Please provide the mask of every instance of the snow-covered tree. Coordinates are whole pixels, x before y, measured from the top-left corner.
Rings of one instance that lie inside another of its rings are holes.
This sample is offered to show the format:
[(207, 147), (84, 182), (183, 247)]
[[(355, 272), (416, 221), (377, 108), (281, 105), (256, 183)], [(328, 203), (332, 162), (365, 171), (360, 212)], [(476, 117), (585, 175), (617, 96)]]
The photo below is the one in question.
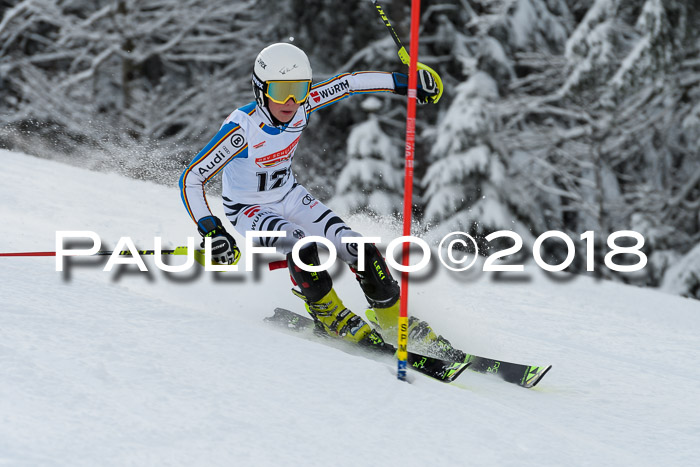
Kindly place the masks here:
[(150, 166), (173, 163), (173, 151), (190, 158), (231, 109), (250, 100), (249, 76), (253, 59), (275, 25), (254, 20), (260, 2), (250, 0), (230, 1), (109, 0), (87, 1), (23, 0), (7, 10), (0, 25), (0, 46), (3, 55), (2, 72), (7, 89), (2, 97), (10, 111), (1, 115), (2, 122), (15, 130), (6, 132), (5, 137), (25, 145), (29, 152), (41, 152), (40, 143), (34, 136), (41, 136), (50, 142), (43, 152), (71, 152), (74, 157), (81, 152), (77, 148), (87, 148), (93, 160), (101, 154), (102, 164), (132, 167), (132, 174), (147, 177), (149, 155), (160, 154)]
[[(430, 38), (438, 50), (447, 48), (461, 66), (452, 70), (446, 81), (462, 81), (451, 88), (447, 111), (441, 113), (434, 135), (434, 144), (430, 155), (431, 164), (423, 179), (426, 201), (425, 217), (428, 222), (440, 224), (435, 231), (438, 237), (445, 231), (459, 229), (483, 236), (494, 230), (514, 229), (526, 239), (530, 238), (530, 213), (540, 207), (524, 194), (523, 183), (518, 184), (517, 175), (509, 174), (510, 166), (517, 164), (517, 156), (528, 157), (528, 151), (515, 151), (503, 145), (502, 136), (493, 137), (502, 130), (504, 113), (521, 111), (528, 103), (512, 99), (512, 85), (526, 72), (518, 67), (514, 55), (533, 48), (550, 54), (560, 49), (570, 27), (570, 15), (565, 3), (534, 0), (486, 1), (459, 5), (459, 15), (436, 14), (439, 27)], [(533, 87), (532, 76), (527, 83)]]
[[(372, 113), (367, 120), (353, 127), (349, 134), (347, 142), (347, 160), (336, 181), (336, 195), (332, 198), (333, 206), (345, 212), (367, 211), (380, 215), (393, 215), (400, 209), (402, 200), (403, 183), (402, 156), (400, 143), (383, 132), (379, 120)], [(383, 108), (381, 101), (373, 96), (365, 100), (363, 107), (372, 112)]]
[(490, 136), (493, 130), (492, 104), (498, 97), (497, 83), (485, 72), (477, 72), (456, 88), (456, 95), (449, 109), (442, 117), (432, 155), (435, 160), (426, 171), (423, 181), (426, 187), (425, 196), (427, 201), (423, 218), (429, 223), (436, 223), (441, 226), (433, 232), (439, 237), (450, 231), (465, 230), (478, 235), (485, 235), (494, 230), (513, 227), (515, 216), (510, 212), (503, 191), (499, 188), (506, 182), (504, 167), (498, 154), (493, 151), (490, 144)]
[[(635, 282), (666, 285), (665, 272), (681, 277), (674, 266), (700, 242), (700, 42), (700, 3), (680, 0), (437, 0), (422, 3), (420, 60), (439, 71), (446, 89), (439, 105), (418, 107), (414, 209), (420, 221), (433, 227), (436, 234), (456, 228), (482, 235), (496, 229), (514, 229), (526, 239), (551, 229), (566, 231), (573, 239), (586, 230), (595, 230), (602, 256), (608, 232), (635, 229), (645, 236), (649, 265)], [(185, 0), (9, 0), (0, 3), (3, 13), (0, 23), (0, 144), (43, 155), (70, 154), (89, 165), (105, 166), (171, 183), (232, 109), (251, 100), (249, 77), (254, 57), (265, 44), (291, 40), (309, 53), (316, 81), (341, 72), (361, 70), (407, 71), (397, 59), (395, 45), (371, 6), (333, 0)], [(380, 214), (399, 210), (406, 99), (389, 93), (376, 96), (380, 110), (368, 116), (355, 97), (316, 114), (297, 152), (296, 175), (317, 194), (354, 210), (364, 203)], [(402, 39), (408, 44), (410, 3), (388, 0), (382, 3)], [(545, 254), (560, 255), (561, 247), (548, 245)]]
[(671, 263), (663, 279), (661, 286), (663, 290), (691, 298), (700, 299), (700, 243), (689, 252), (681, 258)]

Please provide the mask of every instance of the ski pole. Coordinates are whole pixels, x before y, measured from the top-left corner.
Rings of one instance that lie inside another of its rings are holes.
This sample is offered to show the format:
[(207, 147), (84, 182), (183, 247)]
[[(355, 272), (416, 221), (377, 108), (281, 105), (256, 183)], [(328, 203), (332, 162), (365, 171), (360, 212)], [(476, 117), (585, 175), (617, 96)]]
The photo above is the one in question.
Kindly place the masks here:
[[(22, 252), (0, 253), (0, 257), (56, 257), (56, 251), (46, 251), (44, 252)], [(125, 256), (133, 256), (132, 251), (128, 250), (117, 251), (101, 250), (89, 256), (110, 256), (114, 255)], [(162, 250), (159, 251), (160, 255), (188, 255), (188, 246), (179, 246), (174, 249)], [(202, 266), (206, 266), (206, 260), (205, 249), (194, 249), (193, 251), (195, 260)], [(136, 254), (140, 256), (149, 255), (155, 255), (159, 252), (156, 250), (136, 250)], [(235, 258), (232, 264), (236, 265), (241, 257), (239, 249), (235, 248)], [(76, 254), (72, 255), (68, 251), (61, 254), (64, 256), (84, 256), (81, 254)], [(214, 262), (211, 264), (220, 264)]]
[[(393, 26), (391, 24), (383, 9), (377, 0), (371, 0), (384, 23), (388, 29), (395, 43), (399, 49), (398, 51), (398, 55), (401, 61), (405, 65), (410, 65), (410, 57)], [(435, 97), (430, 97), (433, 103), (437, 103), (443, 94), (443, 84), (441, 79), (437, 72), (436, 72), (431, 68), (417, 61), (417, 69), (423, 69), (429, 72), (435, 80), (438, 87), (438, 93)]]
[[(0, 253), (0, 257), (37, 257), (56, 256), (56, 252), (47, 251), (45, 252), (24, 252)], [(174, 249), (160, 251), (160, 255), (187, 255), (187, 246), (181, 246)], [(128, 250), (118, 251), (118, 252), (106, 250), (95, 252), (94, 256), (110, 256), (116, 253), (121, 256), (131, 256), (132, 252)], [(156, 255), (156, 250), (138, 250), (137, 255)], [(195, 254), (199, 253), (203, 254), (204, 250), (195, 250)], [(65, 256), (71, 256), (68, 252)]]

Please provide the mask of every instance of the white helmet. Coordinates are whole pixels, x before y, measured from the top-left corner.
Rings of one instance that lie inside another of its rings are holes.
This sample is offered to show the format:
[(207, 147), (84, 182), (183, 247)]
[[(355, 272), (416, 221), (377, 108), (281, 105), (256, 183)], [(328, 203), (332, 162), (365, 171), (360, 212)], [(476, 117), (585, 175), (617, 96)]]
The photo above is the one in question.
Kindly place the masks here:
[(297, 47), (288, 43), (277, 43), (264, 48), (258, 55), (255, 61), (252, 82), (256, 100), (259, 106), (264, 107), (266, 102), (265, 95), (267, 91), (267, 82), (272, 81), (311, 81), (312, 77), (312, 72), (309, 60), (305, 53)]

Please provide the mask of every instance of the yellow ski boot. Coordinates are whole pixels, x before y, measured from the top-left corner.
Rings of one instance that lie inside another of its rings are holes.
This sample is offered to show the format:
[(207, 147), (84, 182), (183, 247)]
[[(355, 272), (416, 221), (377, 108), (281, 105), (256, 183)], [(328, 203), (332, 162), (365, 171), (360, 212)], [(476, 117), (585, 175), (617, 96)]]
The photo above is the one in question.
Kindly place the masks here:
[[(380, 332), (386, 341), (390, 343), (396, 342), (398, 331), (398, 320), (400, 308), (400, 288), (392, 276), (384, 260), (375, 245), (365, 244), (363, 271), (359, 271), (356, 266), (351, 266), (365, 295), (371, 308), (366, 311), (367, 318)], [(464, 353), (452, 347), (448, 340), (437, 335), (427, 323), (415, 317), (409, 316), (409, 344), (418, 351), (432, 354), (437, 357), (451, 360), (460, 361), (465, 357)]]
[(360, 317), (345, 307), (335, 291), (332, 287), (329, 292), (317, 301), (312, 302), (307, 300), (305, 296), (299, 291), (292, 289), (294, 294), (305, 301), (307, 310), (314, 320), (323, 327), (327, 334), (334, 337), (339, 337), (351, 342), (357, 343), (362, 341), (373, 333), (373, 329)]
[[(422, 321), (414, 316), (409, 316), (408, 337), (409, 343), (414, 349), (420, 353), (426, 353), (442, 359), (457, 361), (462, 361), (467, 357), (465, 353), (453, 347), (449, 341), (442, 336), (435, 333), (426, 321)], [(379, 330), (386, 341), (390, 343), (396, 341), (398, 334), (398, 320), (400, 309), (400, 301), (387, 308), (372, 308), (366, 310), (367, 319)]]
[[(293, 259), (289, 253), (288, 258), (288, 265), (291, 277), (300, 290), (292, 289), (294, 294), (305, 301), (307, 310), (316, 323), (317, 329), (322, 329), (328, 335), (341, 338), (347, 341), (378, 350), (386, 350), (384, 342), (380, 334), (366, 323), (362, 318), (346, 308), (332, 287), (332, 279), (327, 271), (313, 272), (306, 271), (294, 264)], [(316, 244), (312, 244), (300, 250), (299, 258), (305, 265), (314, 266), (320, 263)]]

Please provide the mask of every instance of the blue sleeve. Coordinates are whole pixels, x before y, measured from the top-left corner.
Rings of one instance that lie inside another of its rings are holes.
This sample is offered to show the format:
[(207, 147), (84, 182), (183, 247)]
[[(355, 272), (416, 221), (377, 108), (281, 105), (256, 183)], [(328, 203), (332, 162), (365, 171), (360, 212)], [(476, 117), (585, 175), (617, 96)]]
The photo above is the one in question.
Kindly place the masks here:
[(197, 155), (182, 173), (179, 184), (182, 201), (191, 218), (196, 222), (203, 217), (212, 215), (205, 196), (204, 185), (214, 176), (218, 173), (233, 159), (237, 157), (247, 157), (247, 144), (245, 132), (238, 123), (231, 122), (224, 125), (204, 148)]

